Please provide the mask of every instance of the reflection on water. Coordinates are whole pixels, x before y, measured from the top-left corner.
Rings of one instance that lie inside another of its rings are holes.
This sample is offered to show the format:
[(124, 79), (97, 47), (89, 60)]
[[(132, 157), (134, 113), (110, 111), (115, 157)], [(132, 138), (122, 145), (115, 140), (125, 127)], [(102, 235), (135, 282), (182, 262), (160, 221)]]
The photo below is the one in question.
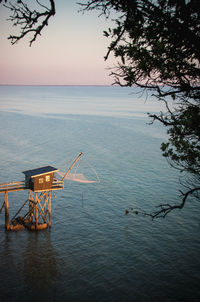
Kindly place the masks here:
[(0, 301), (35, 301), (53, 301), (56, 295), (56, 288), (58, 275), (57, 266), (57, 262), (59, 258), (55, 253), (51, 241), (51, 232), (47, 230), (41, 232), (31, 232), (23, 231), (23, 233), (5, 232), (5, 238), (1, 243), (0, 255), (1, 263), (0, 280), (1, 278), (0, 289)]
[(55, 286), (58, 275), (56, 264), (56, 258), (53, 247), (51, 243), (51, 234), (48, 230), (40, 234), (37, 232), (29, 233), (27, 240), (27, 246), (24, 252), (24, 275), (25, 281), (34, 293), (36, 289), (41, 292), (48, 290), (49, 288), (53, 291)]

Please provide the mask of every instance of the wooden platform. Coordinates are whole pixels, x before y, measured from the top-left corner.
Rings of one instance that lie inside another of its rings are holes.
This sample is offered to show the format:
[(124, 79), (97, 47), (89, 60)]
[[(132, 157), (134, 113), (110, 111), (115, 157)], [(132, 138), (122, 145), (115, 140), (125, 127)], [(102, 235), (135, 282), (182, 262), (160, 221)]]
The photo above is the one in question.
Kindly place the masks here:
[(23, 181), (19, 181), (17, 182), (1, 183), (0, 184), (0, 193), (10, 192), (17, 191), (21, 191), (26, 189), (25, 184), (25, 182)]
[[(24, 181), (20, 181), (16, 182), (12, 182), (4, 183), (0, 183), (0, 193), (10, 192), (17, 191), (21, 191), (27, 189)], [(48, 189), (48, 191), (61, 190), (64, 189), (64, 181), (56, 179), (54, 179), (52, 185), (51, 189)], [(37, 190), (34, 192), (40, 192), (47, 191), (46, 189), (42, 190)]]
[(27, 230), (32, 231), (43, 230), (48, 228), (48, 224), (46, 223), (39, 223), (36, 227), (36, 224), (34, 223), (30, 223), (25, 221), (22, 223), (10, 224), (8, 230), (11, 231)]
[[(34, 191), (27, 187), (24, 181), (12, 182), (4, 183), (0, 183), (0, 193), (4, 194), (4, 201), (0, 209), (0, 213), (4, 207), (5, 210), (5, 227), (7, 231), (15, 231), (27, 229), (28, 230), (42, 230), (51, 227), (51, 203), (52, 191), (60, 190), (64, 190), (64, 180), (60, 180), (55, 178), (53, 178), (51, 185), (49, 189), (45, 189), (35, 190)], [(9, 218), (9, 208), (8, 193), (16, 191), (21, 191), (24, 190), (28, 190), (28, 198), (18, 210), (17, 212), (11, 220)], [(28, 211), (22, 217), (18, 216), (21, 211), (28, 203)]]

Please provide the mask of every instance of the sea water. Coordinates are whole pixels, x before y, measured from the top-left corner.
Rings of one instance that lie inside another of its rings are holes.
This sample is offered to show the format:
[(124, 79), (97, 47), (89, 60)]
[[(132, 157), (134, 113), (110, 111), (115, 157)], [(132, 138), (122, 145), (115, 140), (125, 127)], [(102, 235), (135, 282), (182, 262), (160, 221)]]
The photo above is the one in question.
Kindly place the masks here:
[[(153, 212), (160, 203), (180, 203), (181, 176), (177, 171), (170, 167), (161, 154), (160, 144), (167, 139), (166, 130), (158, 123), (150, 124), (146, 112), (155, 113), (165, 109), (161, 104), (132, 88), (93, 86), (0, 86), (0, 158), (1, 162), (0, 183), (25, 179), (22, 171), (50, 165), (65, 173), (79, 152), (83, 152), (83, 161), (89, 163), (99, 176), (100, 183), (84, 184), (66, 181), (64, 190), (56, 192), (56, 197), (52, 201), (52, 230), (33, 232), (26, 231), (6, 232), (4, 226), (4, 209), (0, 215), (0, 301), (120, 301), (200, 301), (200, 259), (199, 254), (200, 242), (199, 233), (200, 229), (199, 218), (200, 211), (198, 202), (190, 199), (181, 211), (175, 210), (164, 219), (151, 220), (148, 216), (130, 214), (125, 216), (125, 210), (131, 208), (140, 211)], [(9, 193), (10, 217), (14, 214), (27, 198), (28, 192), (26, 191)], [(3, 202), (3, 194), (0, 194), (0, 207)], [(95, 178), (94, 174), (88, 177)]]

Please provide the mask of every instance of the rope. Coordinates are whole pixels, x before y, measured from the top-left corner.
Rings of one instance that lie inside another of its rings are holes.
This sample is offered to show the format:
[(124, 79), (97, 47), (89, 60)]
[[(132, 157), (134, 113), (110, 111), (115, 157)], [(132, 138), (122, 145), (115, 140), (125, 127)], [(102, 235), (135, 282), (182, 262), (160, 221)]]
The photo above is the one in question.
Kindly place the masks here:
[(88, 163), (88, 167), (89, 165), (91, 169), (95, 174), (97, 178), (97, 182), (100, 183), (100, 179), (96, 171), (91, 164), (90, 165), (88, 161), (87, 165)]

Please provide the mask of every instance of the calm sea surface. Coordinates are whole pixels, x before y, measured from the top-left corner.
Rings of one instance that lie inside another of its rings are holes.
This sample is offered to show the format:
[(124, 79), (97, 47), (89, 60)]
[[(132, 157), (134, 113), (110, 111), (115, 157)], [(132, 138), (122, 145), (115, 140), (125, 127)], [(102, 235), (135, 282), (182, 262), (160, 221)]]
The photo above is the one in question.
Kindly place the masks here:
[[(156, 101), (146, 99), (145, 95), (136, 94), (133, 88), (64, 86), (58, 87), (30, 87), (0, 86), (0, 182), (17, 181), (25, 179), (22, 171), (48, 165), (52, 165), (64, 173), (72, 161), (82, 150), (83, 154), (82, 168), (92, 164), (100, 179), (101, 183), (84, 184), (66, 181), (64, 190), (58, 191), (52, 201), (52, 229), (36, 232), (23, 231), (15, 232), (6, 232), (4, 228), (4, 209), (0, 215), (0, 301), (89, 301), (111, 302), (142, 301), (200, 301), (200, 252), (199, 222), (200, 208), (198, 202), (190, 200), (182, 211), (175, 211), (164, 219), (151, 220), (150, 218), (131, 214), (125, 216), (125, 210), (131, 207), (137, 210), (153, 211), (158, 204), (169, 202), (179, 202), (179, 175), (161, 156), (160, 145), (166, 138), (165, 130), (160, 124), (146, 125), (150, 121), (145, 112), (158, 112), (162, 109)], [(12, 216), (28, 197), (27, 191), (9, 193), (10, 216)], [(95, 173), (90, 175), (88, 170), (88, 177), (95, 180)], [(0, 193), (0, 208), (4, 196)]]

